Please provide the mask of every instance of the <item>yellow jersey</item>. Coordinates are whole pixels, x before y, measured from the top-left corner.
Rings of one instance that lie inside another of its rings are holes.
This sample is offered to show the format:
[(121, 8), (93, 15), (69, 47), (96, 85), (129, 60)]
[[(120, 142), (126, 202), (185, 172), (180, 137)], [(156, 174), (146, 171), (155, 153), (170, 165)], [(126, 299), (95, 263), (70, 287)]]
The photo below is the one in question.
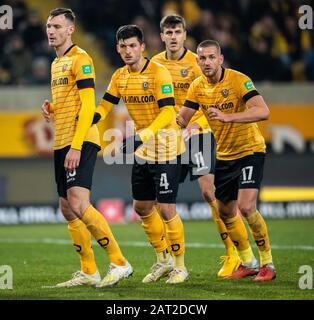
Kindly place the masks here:
[[(55, 58), (51, 67), (51, 85), (53, 109), (54, 128), (55, 132), (54, 139), (54, 150), (60, 149), (71, 144), (75, 134), (77, 123), (77, 119), (81, 106), (79, 91), (81, 89), (90, 87), (94, 88), (95, 84), (95, 75), (93, 62), (90, 56), (83, 50), (76, 45), (72, 45), (65, 53), (63, 56)], [(84, 140), (99, 145), (100, 142), (98, 129), (96, 125), (92, 125), (88, 131)]]
[[(174, 95), (171, 75), (165, 67), (146, 58), (143, 68), (138, 72), (130, 72), (127, 65), (118, 69), (113, 75), (103, 99), (113, 104), (118, 104), (121, 97), (127, 108), (131, 118), (134, 122), (137, 133), (146, 128), (153, 122), (158, 115), (162, 107), (167, 106), (174, 106)], [(137, 156), (149, 161), (158, 162), (175, 159), (178, 155), (183, 153), (185, 149), (183, 141), (180, 135), (180, 129), (176, 123), (174, 116), (172, 122), (166, 127), (158, 131), (154, 139), (150, 139), (141, 147), (136, 152)]]
[[(223, 68), (221, 78), (218, 83), (212, 84), (208, 83), (207, 79), (204, 75), (194, 80), (189, 89), (184, 105), (193, 109), (205, 111), (211, 107), (216, 108), (225, 113), (232, 113), (243, 112), (247, 109), (246, 102), (252, 97), (259, 94), (255, 88), (251, 79), (245, 75), (235, 70)], [(216, 141), (217, 155), (218, 160), (233, 160), (258, 152), (265, 152), (266, 148), (264, 139), (256, 123), (224, 123), (218, 120), (210, 120), (204, 111)]]
[[(175, 100), (175, 109), (177, 113), (183, 105), (189, 88), (191, 83), (197, 78), (203, 74), (200, 68), (197, 63), (197, 55), (191, 51), (185, 48), (184, 52), (181, 57), (177, 60), (172, 60), (168, 59), (166, 50), (156, 55), (152, 59), (152, 61), (155, 61), (165, 66), (169, 71), (172, 77), (173, 81), (174, 92)], [(204, 116), (201, 110), (200, 110), (195, 113), (190, 121), (191, 124), (200, 118), (200, 117)], [(202, 131), (209, 131), (209, 125), (206, 121), (204, 126), (202, 126)]]

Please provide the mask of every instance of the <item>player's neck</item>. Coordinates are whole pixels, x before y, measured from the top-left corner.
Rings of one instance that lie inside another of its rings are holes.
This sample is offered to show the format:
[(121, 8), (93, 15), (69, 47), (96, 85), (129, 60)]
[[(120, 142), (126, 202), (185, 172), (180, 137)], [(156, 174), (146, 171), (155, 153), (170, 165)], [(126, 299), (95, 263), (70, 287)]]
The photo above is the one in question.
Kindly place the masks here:
[(222, 68), (221, 65), (217, 72), (213, 77), (207, 77), (207, 79), (208, 83), (213, 84), (217, 83), (221, 80), (222, 72)]
[(167, 55), (167, 59), (172, 60), (179, 60), (183, 54), (185, 50), (185, 48), (183, 47), (177, 51), (173, 52), (167, 49), (166, 50)]
[(70, 41), (66, 41), (62, 46), (58, 47), (55, 48), (55, 49), (57, 56), (58, 57), (62, 57), (64, 54), (73, 44), (72, 40), (68, 40)]
[(137, 62), (131, 65), (128, 65), (129, 71), (132, 72), (138, 72), (142, 69), (145, 62), (145, 58), (142, 56)]

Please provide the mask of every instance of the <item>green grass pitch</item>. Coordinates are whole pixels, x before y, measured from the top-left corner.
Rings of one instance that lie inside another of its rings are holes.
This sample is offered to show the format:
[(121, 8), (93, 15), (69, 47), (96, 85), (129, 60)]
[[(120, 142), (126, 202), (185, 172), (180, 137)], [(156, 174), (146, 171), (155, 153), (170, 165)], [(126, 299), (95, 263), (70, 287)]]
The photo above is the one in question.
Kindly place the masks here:
[[(0, 226), (0, 265), (10, 265), (13, 270), (13, 289), (0, 289), (0, 300), (7, 299), (55, 299), (122, 300), (126, 299), (137, 300), (156, 300), (160, 299), (191, 300), (261, 299), (274, 300), (291, 299), (295, 300), (304, 299), (314, 299), (314, 289), (303, 290), (299, 288), (299, 280), (302, 275), (297, 273), (301, 265), (310, 265), (314, 271), (314, 219), (304, 219), (294, 220), (267, 220), (273, 251), (273, 256), (278, 274), (276, 280), (262, 283), (256, 283), (250, 278), (236, 280), (232, 279), (219, 279), (216, 275), (219, 268), (219, 257), (225, 252), (219, 238), (214, 223), (210, 221), (185, 222), (186, 248), (186, 264), (190, 274), (189, 280), (185, 283), (173, 286), (165, 284), (165, 279), (153, 284), (143, 284), (141, 281), (155, 260), (155, 256), (146, 239), (144, 232), (139, 224), (119, 225), (113, 225), (112, 228), (124, 254), (134, 267), (134, 273), (132, 277), (124, 280), (114, 287), (103, 289), (98, 289), (93, 287), (49, 288), (55, 284), (69, 279), (72, 273), (79, 269), (79, 259), (71, 244), (65, 224), (51, 225), (32, 225)], [(93, 244), (98, 267), (103, 277), (107, 270), (108, 262), (106, 254), (97, 244)], [(253, 249), (257, 256), (256, 246), (251, 240)]]

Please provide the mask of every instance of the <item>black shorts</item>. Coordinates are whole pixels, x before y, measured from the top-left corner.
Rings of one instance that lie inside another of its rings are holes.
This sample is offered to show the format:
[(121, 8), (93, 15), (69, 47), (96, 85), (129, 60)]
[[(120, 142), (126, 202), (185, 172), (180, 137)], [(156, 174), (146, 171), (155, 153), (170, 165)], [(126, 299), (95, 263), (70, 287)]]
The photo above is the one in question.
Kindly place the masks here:
[(265, 153), (255, 153), (239, 159), (227, 161), (221, 160), (217, 160), (215, 171), (215, 177), (214, 182), (216, 189), (215, 193), (215, 197), (219, 200), (226, 203), (226, 202), (238, 199), (238, 193), (239, 189), (259, 189), (263, 176), (263, 170), (265, 158)]
[(64, 167), (64, 163), (66, 155), (70, 148), (70, 146), (65, 147), (61, 149), (54, 151), (55, 180), (57, 184), (57, 192), (60, 197), (67, 198), (67, 189), (68, 189), (74, 186), (85, 187), (83, 188), (91, 189), (93, 173), (98, 151), (101, 149), (95, 144), (87, 142), (84, 142), (82, 147), (80, 163), (78, 167), (71, 173), (67, 172)]
[(176, 201), (178, 190), (181, 167), (178, 157), (178, 163), (149, 163), (139, 164), (137, 163), (133, 164), (131, 182), (132, 180), (132, 191), (133, 199), (143, 201), (152, 201), (156, 200), (160, 203), (176, 203)]
[(187, 141), (185, 142), (186, 146), (186, 151), (181, 157), (182, 161), (181, 170), (180, 183), (184, 182), (188, 174), (190, 174), (190, 181), (195, 180), (202, 176), (210, 174), (214, 174), (216, 158), (215, 143), (215, 139), (213, 134), (210, 131), (209, 133), (205, 133), (194, 135)]

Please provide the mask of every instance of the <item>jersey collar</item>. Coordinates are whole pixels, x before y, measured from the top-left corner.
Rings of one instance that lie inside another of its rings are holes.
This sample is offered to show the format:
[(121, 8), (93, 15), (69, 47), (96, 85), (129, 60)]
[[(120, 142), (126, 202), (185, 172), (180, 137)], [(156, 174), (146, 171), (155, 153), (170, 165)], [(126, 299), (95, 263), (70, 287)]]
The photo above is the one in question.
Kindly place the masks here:
[[(177, 60), (178, 61), (182, 60), (186, 54), (188, 50), (186, 50), (188, 49), (184, 47), (184, 52), (182, 54)], [(167, 51), (165, 51), (165, 57), (168, 61)]]
[(63, 56), (65, 56), (75, 45), (76, 47), (76, 44), (72, 44), (64, 53)]
[(221, 76), (218, 82), (221, 82), (223, 80), (225, 72), (225, 68), (223, 67), (222, 66), (222, 71)]

